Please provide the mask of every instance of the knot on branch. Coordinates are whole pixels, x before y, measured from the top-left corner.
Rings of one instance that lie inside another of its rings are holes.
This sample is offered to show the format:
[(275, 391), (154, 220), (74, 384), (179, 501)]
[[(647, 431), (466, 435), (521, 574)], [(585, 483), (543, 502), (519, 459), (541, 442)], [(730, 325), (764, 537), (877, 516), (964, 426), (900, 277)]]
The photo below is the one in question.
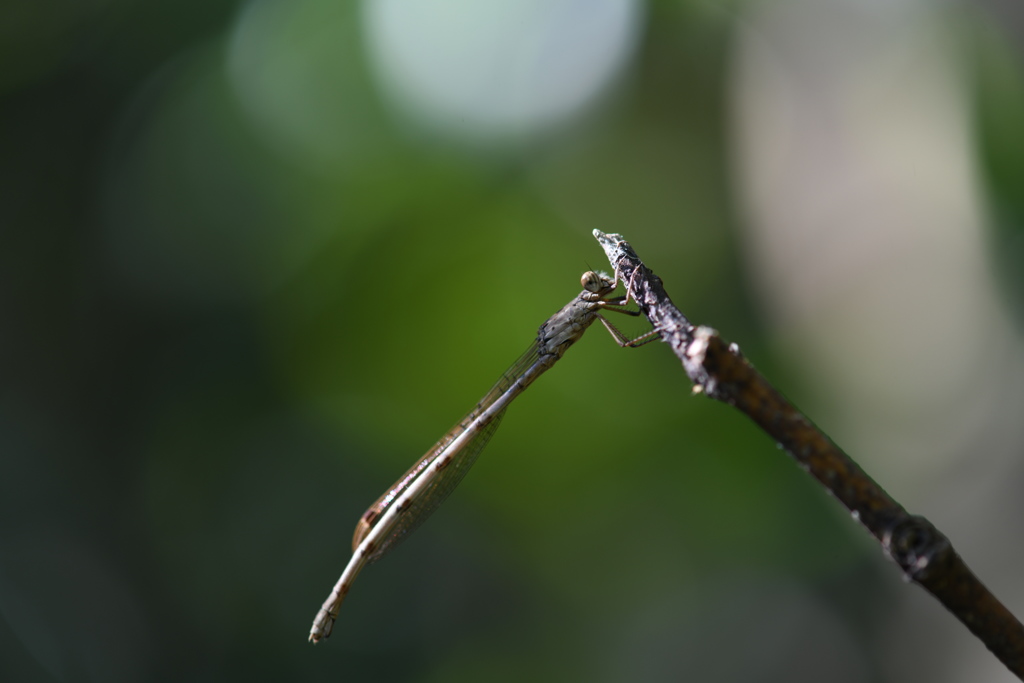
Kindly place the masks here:
[(748, 366), (737, 344), (724, 342), (715, 329), (705, 326), (700, 326), (693, 329), (689, 340), (685, 347), (683, 363), (692, 382), (709, 396), (733, 404), (736, 394), (747, 384), (746, 379)]
[(932, 523), (925, 518), (917, 515), (909, 515), (897, 521), (887, 529), (882, 540), (884, 549), (887, 555), (902, 568), (906, 579), (916, 582), (920, 582), (928, 578), (929, 572), (941, 565), (951, 548), (948, 538), (938, 531)]

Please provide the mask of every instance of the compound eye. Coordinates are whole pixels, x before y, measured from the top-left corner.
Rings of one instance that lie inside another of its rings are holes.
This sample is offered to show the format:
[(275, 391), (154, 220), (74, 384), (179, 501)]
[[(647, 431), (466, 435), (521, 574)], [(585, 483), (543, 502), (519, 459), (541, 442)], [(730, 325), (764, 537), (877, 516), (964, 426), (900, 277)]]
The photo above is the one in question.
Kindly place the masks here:
[(595, 293), (599, 292), (602, 288), (604, 284), (603, 281), (604, 279), (597, 273), (593, 271), (586, 271), (581, 278), (581, 284), (585, 290)]

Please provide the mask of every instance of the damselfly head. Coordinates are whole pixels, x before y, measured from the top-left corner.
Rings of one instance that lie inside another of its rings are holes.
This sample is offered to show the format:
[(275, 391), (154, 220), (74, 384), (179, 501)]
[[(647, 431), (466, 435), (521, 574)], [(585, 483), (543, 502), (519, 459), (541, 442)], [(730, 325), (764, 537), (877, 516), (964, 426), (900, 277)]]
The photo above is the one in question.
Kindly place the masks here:
[(614, 283), (612, 279), (606, 274), (602, 272), (588, 271), (581, 276), (581, 284), (585, 290), (594, 293), (603, 293), (611, 290)]

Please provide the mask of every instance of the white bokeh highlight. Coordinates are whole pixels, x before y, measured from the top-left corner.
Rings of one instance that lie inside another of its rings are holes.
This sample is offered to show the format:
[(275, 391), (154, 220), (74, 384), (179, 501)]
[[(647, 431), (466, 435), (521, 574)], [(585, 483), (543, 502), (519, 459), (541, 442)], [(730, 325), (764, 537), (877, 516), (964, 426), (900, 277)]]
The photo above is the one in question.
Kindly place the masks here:
[(363, 7), (364, 34), (372, 64), (381, 88), (406, 121), (424, 130), (449, 139), (485, 144), (522, 140), (569, 119), (597, 100), (622, 70), (634, 50), (642, 18), (642, 5), (634, 0), (522, 0), (479, 3), (468, 0), (365, 0)]

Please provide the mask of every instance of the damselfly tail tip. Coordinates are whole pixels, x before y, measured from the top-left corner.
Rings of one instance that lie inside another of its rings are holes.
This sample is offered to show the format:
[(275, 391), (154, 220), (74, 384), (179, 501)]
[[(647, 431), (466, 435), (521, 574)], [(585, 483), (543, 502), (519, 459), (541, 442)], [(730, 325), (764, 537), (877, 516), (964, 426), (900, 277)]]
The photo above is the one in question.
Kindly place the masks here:
[(309, 635), (308, 642), (316, 644), (330, 636), (333, 629), (334, 620), (331, 615), (324, 610), (321, 610), (313, 624)]

